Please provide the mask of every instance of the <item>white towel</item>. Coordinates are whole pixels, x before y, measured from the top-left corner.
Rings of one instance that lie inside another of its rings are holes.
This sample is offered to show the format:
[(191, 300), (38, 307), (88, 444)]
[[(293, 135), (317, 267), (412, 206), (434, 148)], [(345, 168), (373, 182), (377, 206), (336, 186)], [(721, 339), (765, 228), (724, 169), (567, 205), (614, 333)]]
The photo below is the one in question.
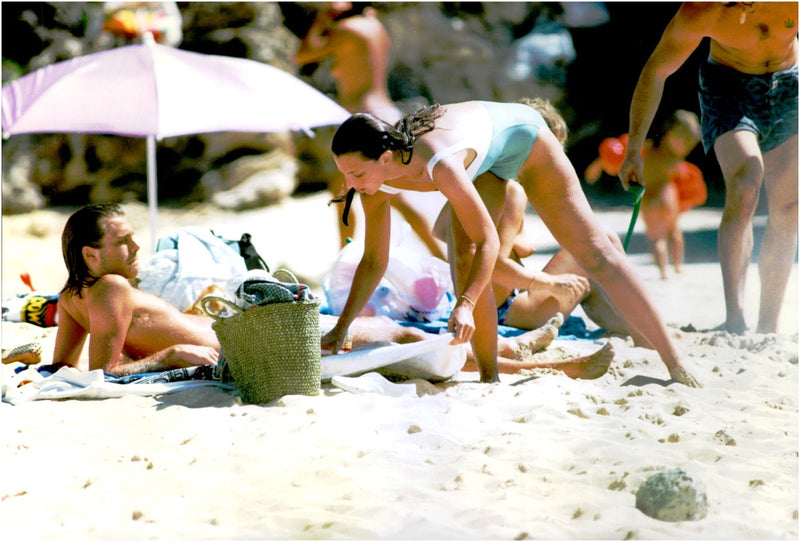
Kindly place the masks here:
[(465, 345), (450, 346), (450, 342), (455, 336), (451, 333), (445, 333), (435, 338), (406, 344), (376, 343), (374, 347), (354, 350), (344, 354), (322, 357), (321, 378), (324, 382), (335, 376), (355, 375), (381, 368), (383, 372), (407, 378), (418, 378), (432, 380), (446, 380), (459, 372), (466, 362), (466, 350)]
[(205, 288), (212, 284), (225, 284), (233, 277), (247, 272), (244, 260), (238, 252), (209, 230), (201, 227), (184, 227), (177, 230), (177, 249), (169, 249), (156, 252), (140, 271), (138, 287), (167, 301), (182, 311), (191, 306)]
[[(38, 400), (78, 398), (83, 399), (98, 399), (122, 397), (128, 395), (149, 396), (165, 394), (209, 385), (233, 389), (233, 386), (215, 381), (188, 381), (165, 383), (141, 384), (134, 383), (122, 384), (106, 382), (103, 370), (95, 370), (84, 372), (71, 367), (63, 367), (50, 377), (43, 377), (33, 368), (24, 371), (7, 380), (7, 372), (3, 370), (3, 401), (13, 404), (19, 404), (27, 401)], [(33, 381), (18, 387), (15, 385), (26, 378)], [(40, 376), (34, 378), (33, 373)]]

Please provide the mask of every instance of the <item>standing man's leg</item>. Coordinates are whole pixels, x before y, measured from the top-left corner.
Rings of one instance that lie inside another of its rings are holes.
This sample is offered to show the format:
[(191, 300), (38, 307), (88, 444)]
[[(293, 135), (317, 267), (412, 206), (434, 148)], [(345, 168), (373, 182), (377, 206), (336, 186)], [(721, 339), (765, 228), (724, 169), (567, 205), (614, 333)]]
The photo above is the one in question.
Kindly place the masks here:
[(760, 188), (764, 174), (764, 166), (756, 134), (746, 130), (728, 131), (717, 138), (714, 148), (725, 182), (726, 192), (724, 209), (719, 231), (718, 246), (726, 307), (725, 329), (731, 333), (742, 334), (747, 330), (744, 314), (744, 296), (745, 280), (753, 249), (752, 219), (758, 202)]
[(778, 328), (778, 319), (789, 276), (797, 248), (798, 220), (798, 141), (796, 135), (764, 155), (765, 174), (764, 178), (769, 206), (767, 225), (762, 242), (759, 257), (759, 273), (761, 285), (760, 309), (757, 333), (776, 333)]

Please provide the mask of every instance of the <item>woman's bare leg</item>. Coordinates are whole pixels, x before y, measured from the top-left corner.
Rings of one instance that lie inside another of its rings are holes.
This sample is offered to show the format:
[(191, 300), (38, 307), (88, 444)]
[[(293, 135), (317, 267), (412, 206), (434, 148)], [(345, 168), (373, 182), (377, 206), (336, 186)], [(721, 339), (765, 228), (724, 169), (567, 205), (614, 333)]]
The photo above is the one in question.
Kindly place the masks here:
[[(545, 362), (514, 360), (523, 353), (534, 353), (547, 347), (557, 336), (559, 327), (563, 322), (563, 316), (558, 314), (545, 326), (516, 337), (506, 338), (498, 337), (498, 347), (504, 356), (496, 358), (499, 371), (506, 374), (512, 374), (524, 369), (548, 368), (562, 371), (570, 377), (587, 379), (596, 378), (604, 374), (613, 358), (613, 351), (609, 344), (591, 355)], [(400, 344), (411, 343), (438, 337), (417, 328), (403, 326), (384, 316), (356, 318), (350, 326), (350, 331), (353, 335), (353, 348), (376, 342), (391, 342)], [(463, 370), (468, 371), (477, 371), (478, 367), (471, 345), (467, 347), (467, 361)]]
[[(542, 270), (553, 274), (572, 273), (587, 277), (590, 283), (590, 292), (579, 302), (588, 317), (599, 326), (612, 334), (627, 335), (631, 336), (637, 346), (653, 349), (649, 341), (636, 330), (629, 328), (597, 283), (590, 278), (588, 274), (568, 252), (562, 248), (548, 263)], [(617, 235), (613, 231), (605, 230), (612, 244), (620, 253), (624, 253), (624, 249)]]
[(574, 168), (553, 135), (542, 130), (520, 173), (520, 181), (533, 207), (560, 245), (569, 252), (589, 275), (605, 292), (630, 330), (639, 332), (657, 351), (673, 378), (687, 385), (697, 386), (696, 382), (681, 365), (679, 356), (667, 332), (666, 326), (647, 295), (644, 286), (624, 256), (614, 246), (596, 219), (582, 190)]
[[(353, 336), (353, 347), (357, 348), (371, 343), (382, 342), (388, 342), (402, 344), (412, 343), (424, 340), (435, 339), (439, 335), (432, 334), (415, 327), (403, 326), (385, 316), (375, 316), (373, 317), (358, 317), (351, 324), (350, 331)], [(520, 357), (527, 353), (531, 354), (541, 351), (551, 344), (558, 335), (558, 329), (563, 323), (563, 317), (560, 313), (549, 320), (546, 325), (514, 337), (496, 337), (497, 350), (503, 357), (512, 359)], [(467, 347), (467, 359), (475, 366), (475, 357), (471, 343)]]
[[(504, 358), (498, 358), (498, 367), (500, 372), (506, 374), (515, 374), (522, 370), (543, 369), (553, 369), (563, 372), (569, 377), (575, 379), (595, 379), (601, 377), (607, 372), (614, 357), (613, 347), (610, 342), (604, 345), (597, 351), (591, 354), (563, 360), (545, 361), (523, 361)], [(468, 360), (464, 367), (463, 371), (476, 371), (476, 366), (473, 361)]]

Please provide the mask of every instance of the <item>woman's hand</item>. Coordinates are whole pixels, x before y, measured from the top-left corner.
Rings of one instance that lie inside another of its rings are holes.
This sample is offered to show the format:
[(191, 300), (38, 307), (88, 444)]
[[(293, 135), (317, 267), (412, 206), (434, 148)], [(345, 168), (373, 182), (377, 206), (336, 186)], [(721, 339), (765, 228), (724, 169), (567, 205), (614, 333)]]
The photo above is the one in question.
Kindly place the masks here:
[(337, 354), (341, 349), (347, 336), (347, 329), (341, 329), (336, 325), (331, 331), (322, 336), (321, 341), (321, 348), (324, 350), (330, 350), (331, 355)]
[(475, 329), (475, 325), (472, 311), (473, 307), (462, 299), (459, 302), (453, 310), (448, 321), (448, 329), (455, 334), (453, 341), (449, 344), (453, 345), (465, 343), (469, 341), (474, 333)]

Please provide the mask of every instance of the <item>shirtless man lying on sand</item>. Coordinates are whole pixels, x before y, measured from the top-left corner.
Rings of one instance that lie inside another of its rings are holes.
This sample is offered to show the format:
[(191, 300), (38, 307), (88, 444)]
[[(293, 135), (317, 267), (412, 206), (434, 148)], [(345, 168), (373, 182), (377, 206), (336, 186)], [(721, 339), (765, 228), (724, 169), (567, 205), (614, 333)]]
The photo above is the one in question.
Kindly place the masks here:
[[(213, 318), (183, 313), (162, 299), (134, 287), (131, 282), (138, 274), (138, 246), (133, 239), (133, 230), (121, 208), (115, 204), (91, 204), (70, 215), (62, 235), (62, 251), (68, 271), (68, 279), (60, 294), (58, 309), (59, 323), (56, 338), (53, 363), (86, 369), (86, 363), (80, 359), (87, 336), (89, 336), (88, 370), (100, 369), (118, 376), (149, 372), (157, 372), (184, 367), (218, 364), (220, 345), (212, 326)], [(573, 378), (596, 378), (605, 374), (614, 355), (609, 344), (594, 354), (568, 360), (549, 362), (524, 362), (502, 358), (498, 360), (501, 371), (511, 373), (524, 369), (547, 368), (559, 370)], [(359, 317), (351, 328), (355, 347), (378, 340), (405, 344), (434, 337), (416, 328), (406, 328), (385, 317)], [(534, 352), (546, 347), (556, 336), (563, 319), (559, 314), (544, 326), (516, 338), (499, 338), (499, 354), (512, 358), (521, 347)], [(472, 353), (468, 351), (468, 362), (464, 370), (476, 370)]]

